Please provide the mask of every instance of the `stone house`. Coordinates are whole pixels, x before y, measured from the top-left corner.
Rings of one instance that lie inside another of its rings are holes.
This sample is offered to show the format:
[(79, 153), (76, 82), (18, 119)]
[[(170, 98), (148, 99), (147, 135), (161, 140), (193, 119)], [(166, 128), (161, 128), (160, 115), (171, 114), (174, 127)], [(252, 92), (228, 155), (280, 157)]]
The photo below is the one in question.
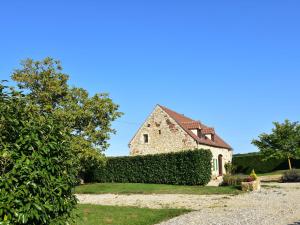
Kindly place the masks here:
[(193, 120), (183, 115), (173, 111), (161, 105), (157, 105), (153, 111), (136, 133), (129, 144), (130, 152), (132, 156), (138, 155), (155, 154), (180, 151), (200, 148), (204, 149), (208, 149), (212, 152), (213, 158), (211, 163), (212, 165), (212, 174), (213, 178), (219, 177), (226, 173), (224, 166), (225, 163), (233, 161), (232, 160), (233, 149), (216, 133), (214, 128), (208, 127), (199, 121)]

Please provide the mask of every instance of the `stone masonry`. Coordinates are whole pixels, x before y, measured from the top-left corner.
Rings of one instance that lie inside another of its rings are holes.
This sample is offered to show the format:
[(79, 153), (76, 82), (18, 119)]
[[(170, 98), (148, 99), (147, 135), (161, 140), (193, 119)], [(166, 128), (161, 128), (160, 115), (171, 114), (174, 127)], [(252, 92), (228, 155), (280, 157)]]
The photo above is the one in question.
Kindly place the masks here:
[[(214, 165), (218, 163), (218, 157), (222, 154), (222, 169), (223, 173), (227, 173), (225, 171), (224, 164), (227, 162), (231, 162), (232, 158), (232, 150), (228, 147), (226, 148), (222, 146), (221, 147), (216, 145), (214, 146), (197, 142), (189, 133), (184, 130), (180, 124), (165, 111), (164, 107), (157, 105), (154, 110), (146, 120), (137, 132), (129, 144), (130, 150), (130, 156), (138, 155), (155, 154), (173, 152), (196, 149), (198, 148), (207, 149), (211, 151), (213, 155), (212, 166), (212, 173), (213, 177), (217, 177), (219, 174), (219, 168)], [(145, 135), (147, 136), (146, 141), (145, 139)]]
[[(156, 107), (155, 109), (144, 123), (130, 143), (130, 155), (143, 155), (148, 154), (167, 153), (171, 151), (180, 151), (189, 149), (193, 149), (197, 148), (197, 144), (176, 122), (165, 112), (159, 107)], [(149, 143), (144, 143), (143, 136), (145, 134), (147, 134), (149, 139)]]

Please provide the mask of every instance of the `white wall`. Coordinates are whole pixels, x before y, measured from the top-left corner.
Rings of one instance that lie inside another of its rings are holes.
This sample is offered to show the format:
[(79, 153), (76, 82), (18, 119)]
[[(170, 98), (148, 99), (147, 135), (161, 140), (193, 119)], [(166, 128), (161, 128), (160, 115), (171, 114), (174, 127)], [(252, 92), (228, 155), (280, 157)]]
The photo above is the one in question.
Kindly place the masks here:
[(226, 171), (224, 165), (228, 162), (232, 162), (232, 156), (233, 152), (227, 149), (214, 147), (211, 146), (201, 145), (199, 143), (198, 148), (207, 149), (209, 149), (212, 153), (213, 157), (212, 155), (212, 176), (215, 177), (219, 175), (219, 172), (218, 167), (215, 171), (213, 167), (213, 162), (214, 160), (218, 161), (218, 157), (220, 154), (224, 157), (222, 157), (223, 174), (226, 174)]

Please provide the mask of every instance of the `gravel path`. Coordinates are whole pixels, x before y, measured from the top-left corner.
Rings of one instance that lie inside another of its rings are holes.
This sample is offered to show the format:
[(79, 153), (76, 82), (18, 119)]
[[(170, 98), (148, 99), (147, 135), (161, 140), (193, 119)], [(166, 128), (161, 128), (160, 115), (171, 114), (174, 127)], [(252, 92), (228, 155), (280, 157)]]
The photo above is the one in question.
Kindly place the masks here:
[(258, 192), (254, 192), (241, 195), (230, 198), (224, 205), (220, 204), (220, 206), (204, 208), (201, 210), (192, 212), (178, 217), (162, 223), (159, 225), (181, 225), (185, 224), (192, 225), (199, 225), (203, 224), (216, 225), (277, 225), (300, 224), (300, 184), (283, 184), (273, 183), (275, 184), (267, 184), (274, 187), (270, 188), (264, 188)]
[(300, 184), (295, 183), (293, 184), (268, 183), (268, 187), (264, 187), (261, 191), (242, 194), (236, 196), (222, 195), (195, 195), (173, 194), (143, 195), (116, 195), (112, 194), (92, 195), (77, 194), (80, 203), (84, 203), (107, 205), (132, 206), (154, 208), (185, 208), (197, 210), (162, 223), (160, 225), (199, 225), (203, 224), (216, 225), (270, 225), (277, 225), (300, 224)]

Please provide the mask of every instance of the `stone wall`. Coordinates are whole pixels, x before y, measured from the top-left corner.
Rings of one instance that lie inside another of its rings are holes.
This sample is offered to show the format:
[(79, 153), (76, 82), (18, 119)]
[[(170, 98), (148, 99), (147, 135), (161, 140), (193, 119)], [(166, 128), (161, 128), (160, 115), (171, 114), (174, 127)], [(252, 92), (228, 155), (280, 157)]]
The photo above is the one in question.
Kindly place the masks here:
[[(218, 156), (222, 154), (223, 160), (223, 169), (224, 175), (226, 172), (224, 166), (227, 162), (232, 162), (232, 152), (227, 149), (198, 144), (195, 140), (180, 127), (174, 119), (173, 119), (164, 111), (158, 106), (157, 106), (141, 127), (136, 134), (129, 144), (130, 150), (130, 155), (137, 155), (156, 154), (163, 153), (174, 152), (199, 148), (208, 149), (212, 152), (213, 156), (212, 165), (214, 160), (218, 160)], [(216, 169), (212, 167), (212, 176), (216, 178), (219, 174), (218, 168)], [(148, 134), (148, 143), (144, 143), (144, 134)]]
[[(164, 111), (158, 106), (157, 106), (142, 126), (138, 131), (135, 136), (132, 140), (129, 145), (130, 149), (130, 155), (142, 155), (149, 154), (166, 153), (172, 151), (174, 152), (184, 150), (197, 148), (197, 144), (195, 140), (189, 135)], [(148, 143), (144, 143), (144, 134), (147, 134), (149, 139)]]

